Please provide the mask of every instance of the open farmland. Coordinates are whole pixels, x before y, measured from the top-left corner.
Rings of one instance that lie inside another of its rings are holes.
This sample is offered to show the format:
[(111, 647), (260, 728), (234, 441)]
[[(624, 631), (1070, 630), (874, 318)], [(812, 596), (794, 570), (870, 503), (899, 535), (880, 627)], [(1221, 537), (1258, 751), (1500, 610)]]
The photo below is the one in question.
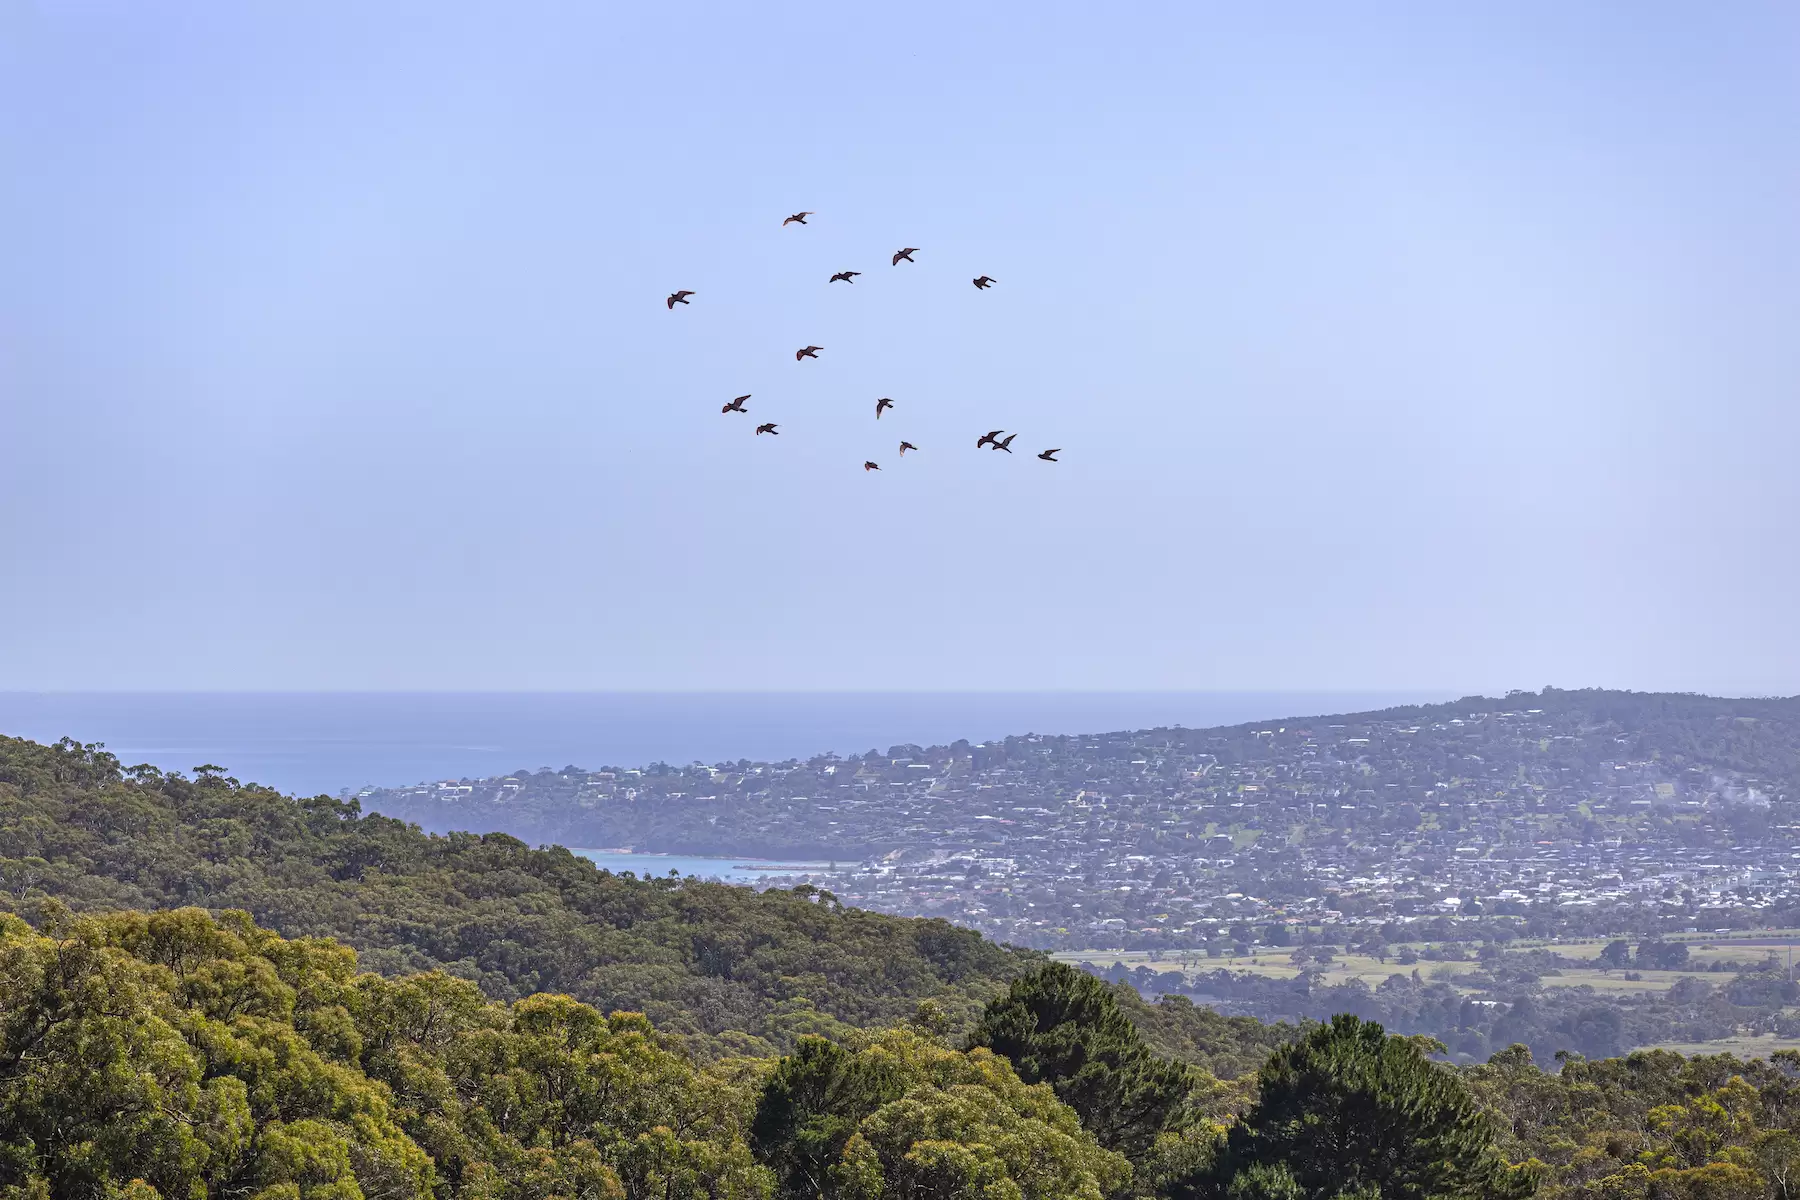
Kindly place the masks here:
[(1522, 1042), (1542, 1059), (1570, 1049), (1590, 1059), (1655, 1046), (1762, 1055), (1800, 1046), (1800, 990), (1787, 958), (1800, 944), (1800, 936), (1787, 929), (1734, 937), (1716, 932), (1664, 939), (1539, 941), (1480, 944), (1400, 941), (1346, 948), (1331, 942), (1341, 928), (1293, 926), (1285, 933), (1292, 946), (1225, 955), (1210, 951), (1158, 952), (1094, 950), (1056, 955), (1116, 983), (1129, 984), (1147, 994), (1176, 996), (1230, 1015), (1270, 1021), (1321, 1020), (1336, 1011), (1350, 1011), (1398, 1030), (1437, 1037), (1457, 1061), (1481, 1061), (1495, 1051)]

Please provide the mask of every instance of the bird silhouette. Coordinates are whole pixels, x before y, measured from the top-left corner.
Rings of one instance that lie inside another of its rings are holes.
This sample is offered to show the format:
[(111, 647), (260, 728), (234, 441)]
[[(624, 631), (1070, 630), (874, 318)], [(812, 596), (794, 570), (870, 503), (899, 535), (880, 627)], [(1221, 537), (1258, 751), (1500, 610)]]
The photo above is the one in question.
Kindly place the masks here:
[(789, 216), (782, 223), (783, 228), (789, 224), (794, 223), (807, 224), (806, 217), (816, 214), (810, 211), (802, 211)]
[(778, 431), (775, 423), (765, 423), (756, 427), (755, 433), (760, 436), (765, 433), (778, 436)]
[(899, 454), (902, 458), (908, 449), (916, 450), (917, 446), (907, 441), (901, 441), (899, 448)]
[(976, 444), (978, 449), (988, 445), (998, 445), (998, 439), (1003, 430), (996, 430), (983, 435)]
[(1059, 461), (1054, 456), (1060, 452), (1060, 448), (1045, 450), (1036, 456), (1040, 459), (1049, 462), (1055, 462)]
[(853, 284), (855, 277), (861, 274), (861, 272), (845, 270), (834, 274), (830, 277), (830, 282), (842, 281)]
[(872, 461), (865, 461), (863, 468), (865, 472), (873, 470), (877, 471), (881, 469), (878, 464)]
[(810, 345), (795, 352), (796, 362), (804, 358), (811, 358), (815, 359), (818, 357), (817, 352), (823, 349), (823, 347), (814, 345)]
[(669, 309), (672, 310), (677, 303), (684, 304), (690, 303), (686, 298), (696, 293), (690, 290), (678, 290), (668, 297), (666, 302)]
[(973, 283), (976, 288), (984, 290), (997, 281), (985, 275), (973, 279)]
[(891, 265), (896, 265), (902, 260), (910, 262), (915, 262), (911, 257), (919, 248), (902, 248), (893, 255)]
[(729, 403), (723, 406), (721, 410), (722, 413), (737, 412), (746, 414), (747, 410), (744, 406), (744, 402), (751, 397), (749, 393), (735, 398)]
[(1016, 434), (1009, 434), (1005, 439), (996, 440), (993, 444), (993, 449), (998, 450), (1002, 450), (1010, 454), (1010, 444), (1016, 436)]
[(879, 420), (884, 410), (894, 407), (894, 402), (888, 398), (879, 398), (876, 403), (876, 419)]

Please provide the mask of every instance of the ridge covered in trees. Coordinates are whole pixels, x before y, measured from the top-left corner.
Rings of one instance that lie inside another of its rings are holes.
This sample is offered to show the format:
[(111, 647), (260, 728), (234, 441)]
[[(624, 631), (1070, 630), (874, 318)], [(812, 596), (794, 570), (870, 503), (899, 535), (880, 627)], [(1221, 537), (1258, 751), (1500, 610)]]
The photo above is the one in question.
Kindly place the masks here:
[[(1334, 715), (1294, 713), (1225, 726), (1013, 735), (981, 743), (899, 744), (857, 755), (817, 754), (801, 760), (698, 763), (592, 763), (516, 771), (451, 786), (382, 787), (367, 794), (367, 806), (438, 831), (478, 823), (536, 841), (701, 854), (741, 854), (844, 860), (918, 849), (917, 827), (963, 826), (959, 841), (1031, 862), (1045, 885), (1069, 858), (1066, 839), (1096, 817), (1118, 823), (1108, 836), (1159, 862), (1146, 878), (1205, 852), (1205, 838), (1230, 828), (1285, 833), (1298, 824), (1315, 843), (1370, 833), (1416, 841), (1440, 781), (1459, 780), (1457, 800), (1516, 791), (1519, 768), (1554, 771), (1558, 786), (1610, 776), (1605, 762), (1651, 760), (1685, 796), (1717, 774), (1753, 780), (1776, 808), (1733, 806), (1706, 833), (1754, 835), (1795, 818), (1787, 799), (1800, 800), (1800, 697), (1739, 697), (1550, 688)], [(1367, 811), (1289, 801), (1262, 813), (1227, 809), (1234, 770), (1265, 767), (1291, 784), (1304, 766), (1313, 792), (1343, 794), (1395, 785), (1391, 800)], [(1107, 794), (1104, 813), (1064, 807), (1088, 787)], [(1282, 871), (1281, 890), (1297, 898), (1309, 893), (1305, 876)], [(1636, 836), (1663, 841), (1671, 832), (1642, 813)], [(1008, 818), (1011, 826), (970, 827), (970, 813)], [(1106, 869), (1091, 847), (1083, 871)], [(1547, 817), (1533, 809), (1508, 808), (1512, 817)], [(1065, 926), (1087, 910), (1059, 908)], [(1001, 924), (1025, 941), (1033, 927)], [(1043, 948), (1075, 948), (1083, 944), (1045, 940)], [(1479, 823), (1458, 804), (1457, 824)], [(1279, 864), (1264, 861), (1256, 873), (1267, 877)], [(1262, 879), (1259, 894), (1270, 894), (1277, 880)], [(1053, 843), (1058, 848), (1044, 861), (1035, 852)], [(1039, 910), (1053, 897), (1033, 889)], [(1213, 763), (1223, 770), (1188, 775)]]
[(490, 998), (509, 1001), (543, 991), (565, 993), (601, 1009), (644, 1012), (665, 1033), (685, 1035), (701, 1055), (771, 1054), (792, 1048), (806, 1033), (834, 1036), (904, 1018), (924, 999), (935, 1000), (959, 1026), (1036, 958), (944, 922), (894, 917), (842, 907), (829, 893), (807, 887), (759, 892), (720, 884), (609, 873), (559, 847), (536, 850), (505, 834), (429, 836), (397, 820), (362, 814), (354, 801), (291, 797), (205, 769), (190, 779), (144, 767), (126, 769), (100, 746), (0, 738), (0, 907), (31, 916), (48, 897), (78, 912), (196, 907), (246, 910), (257, 923), (291, 937), (334, 937), (358, 952), (363, 966), (389, 976), (435, 970), (472, 981)]

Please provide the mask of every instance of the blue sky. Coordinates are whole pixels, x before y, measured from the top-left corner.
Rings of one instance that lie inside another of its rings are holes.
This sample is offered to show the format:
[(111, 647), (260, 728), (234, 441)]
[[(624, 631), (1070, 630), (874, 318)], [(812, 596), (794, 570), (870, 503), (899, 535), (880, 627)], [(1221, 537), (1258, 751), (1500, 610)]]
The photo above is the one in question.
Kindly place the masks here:
[[(0, 688), (1488, 688), (1596, 685), (1799, 692), (1800, 178), (1800, 9), (1774, 4), (964, 5), (0, 3)], [(973, 448), (994, 427), (1019, 431), (1012, 458)], [(752, 419), (717, 411), (749, 391)]]

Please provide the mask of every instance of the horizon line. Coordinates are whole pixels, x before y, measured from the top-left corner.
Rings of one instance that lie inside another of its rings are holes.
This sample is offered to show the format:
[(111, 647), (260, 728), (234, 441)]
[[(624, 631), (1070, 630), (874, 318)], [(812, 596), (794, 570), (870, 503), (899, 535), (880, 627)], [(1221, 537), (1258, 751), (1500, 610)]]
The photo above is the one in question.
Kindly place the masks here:
[[(1227, 687), (959, 688), (953, 687), (931, 688), (728, 688), (724, 687), (660, 688), (623, 687), (615, 688), (215, 688), (0, 688), (0, 696), (518, 696), (581, 696), (820, 695), (1015, 696), (1036, 695), (1057, 696), (1330, 695), (1406, 694), (1481, 695), (1484, 691), (1438, 686), (1335, 686), (1295, 687)], [(1622, 688), (1599, 688), (1603, 690), (1634, 690)]]

